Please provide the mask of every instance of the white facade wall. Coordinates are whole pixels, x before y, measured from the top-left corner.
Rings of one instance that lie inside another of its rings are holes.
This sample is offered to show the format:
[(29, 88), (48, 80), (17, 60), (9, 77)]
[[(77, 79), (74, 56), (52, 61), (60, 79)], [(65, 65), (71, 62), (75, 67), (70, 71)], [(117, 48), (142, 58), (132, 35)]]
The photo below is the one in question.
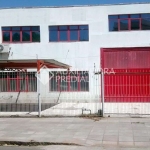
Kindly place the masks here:
[[(79, 102), (98, 102), (100, 99), (100, 76), (95, 76), (93, 72), (94, 72), (94, 62), (97, 70), (100, 68), (100, 48), (105, 47), (131, 47), (150, 46), (150, 31), (131, 31), (113, 32), (109, 32), (108, 15), (117, 14), (123, 14), (150, 13), (150, 4), (132, 4), (128, 5), (117, 5), (95, 6), (73, 7), (47, 8), (27, 8), (5, 9), (0, 9), (0, 27), (7, 26), (40, 26), (41, 43), (24, 43), (10, 44), (11, 50), (11, 54), (9, 59), (36, 59), (37, 54), (39, 59), (54, 59), (72, 66), (71, 70), (81, 70), (90, 71), (90, 92), (62, 92), (60, 96), (60, 102), (68, 102), (72, 101)], [(49, 42), (49, 32), (48, 27), (55, 25), (81, 25), (84, 24), (89, 24), (89, 41), (81, 42)], [(53, 102), (57, 101), (60, 92), (49, 92), (49, 85), (41, 85), (41, 97), (43, 102)], [(33, 102), (37, 101), (37, 94), (32, 92), (26, 93), (22, 92), (19, 99), (19, 102)], [(16, 99), (18, 93), (10, 93), (4, 92), (0, 94), (0, 100), (3, 102), (14, 102)], [(48, 80), (49, 76), (48, 73), (41, 74), (42, 80)], [(0, 36), (0, 43), (2, 43), (2, 36)], [(0, 31), (0, 35), (2, 35), (1, 30)]]

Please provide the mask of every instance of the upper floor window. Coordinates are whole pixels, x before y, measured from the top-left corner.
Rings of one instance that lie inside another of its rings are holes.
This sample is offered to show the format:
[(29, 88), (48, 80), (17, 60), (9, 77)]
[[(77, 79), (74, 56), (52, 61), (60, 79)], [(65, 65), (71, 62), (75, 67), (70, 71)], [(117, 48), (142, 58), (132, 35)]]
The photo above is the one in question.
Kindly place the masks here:
[(2, 38), (3, 42), (17, 43), (18, 41), (18, 43), (21, 42), (40, 42), (40, 27), (38, 26), (24, 26), (20, 27), (20, 26), (18, 27), (2, 27)]
[(109, 15), (109, 31), (119, 31), (134, 30), (150, 30), (150, 14), (128, 14), (126, 15)]
[(88, 25), (64, 25), (60, 26), (50, 26), (49, 29), (49, 41), (52, 42), (58, 42), (69, 41), (67, 42), (72, 41), (89, 41), (89, 30)]

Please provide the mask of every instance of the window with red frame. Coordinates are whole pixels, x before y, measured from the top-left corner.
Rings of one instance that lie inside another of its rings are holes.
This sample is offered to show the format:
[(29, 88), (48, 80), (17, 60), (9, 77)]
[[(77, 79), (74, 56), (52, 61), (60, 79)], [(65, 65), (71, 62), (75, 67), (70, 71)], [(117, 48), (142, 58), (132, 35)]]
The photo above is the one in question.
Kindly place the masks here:
[(109, 15), (109, 31), (120, 31), (135, 30), (150, 30), (150, 14), (148, 13), (146, 14), (129, 14), (113, 15)]
[(35, 74), (35, 72), (0, 72), (0, 92), (20, 92), (18, 91), (27, 92), (36, 92), (37, 90), (37, 80)]
[(38, 26), (23, 26), (21, 27), (2, 27), (2, 38), (3, 42), (10, 43), (28, 42), (40, 42), (40, 27)]
[(50, 91), (54, 91), (55, 93), (55, 91), (68, 92), (82, 92), (82, 91), (84, 92), (89, 91), (89, 72), (87, 71), (76, 71), (66, 72), (62, 71), (60, 72), (50, 72), (49, 76), (50, 76), (49, 84), (50, 86)]
[(89, 30), (88, 25), (63, 25), (61, 26), (49, 26), (49, 41), (52, 42), (56, 42), (71, 41), (89, 41)]

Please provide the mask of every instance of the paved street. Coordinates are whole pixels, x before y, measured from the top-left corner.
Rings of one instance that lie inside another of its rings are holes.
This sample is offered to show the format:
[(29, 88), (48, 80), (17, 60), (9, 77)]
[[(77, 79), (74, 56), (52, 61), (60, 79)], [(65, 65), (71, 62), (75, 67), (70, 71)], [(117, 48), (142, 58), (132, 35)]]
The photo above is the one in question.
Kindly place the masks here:
[(138, 148), (126, 148), (110, 147), (84, 147), (86, 146), (82, 147), (66, 146), (48, 146), (44, 147), (0, 147), (0, 150), (149, 150), (150, 148), (140, 148), (142, 147)]
[[(82, 145), (80, 146), (62, 146), (60, 145), (56, 146), (34, 147), (34, 150), (47, 149), (57, 149), (83, 149), (83, 150), (88, 148), (97, 149), (102, 150), (100, 149), (116, 150), (128, 150), (124, 148), (133, 148), (130, 150), (146, 149), (150, 149), (150, 118), (127, 118), (124, 117), (120, 118), (103, 118), (99, 120), (95, 119), (96, 120), (81, 118), (0, 118), (0, 141), (20, 141), (27, 142), (31, 141), (40, 142), (45, 142), (66, 143), (64, 144), (72, 143)], [(0, 147), (0, 150), (9, 150), (14, 148), (8, 147)], [(29, 149), (26, 147), (21, 150)], [(18, 148), (21, 149), (21, 147)], [(14, 149), (17, 150), (17, 148)]]

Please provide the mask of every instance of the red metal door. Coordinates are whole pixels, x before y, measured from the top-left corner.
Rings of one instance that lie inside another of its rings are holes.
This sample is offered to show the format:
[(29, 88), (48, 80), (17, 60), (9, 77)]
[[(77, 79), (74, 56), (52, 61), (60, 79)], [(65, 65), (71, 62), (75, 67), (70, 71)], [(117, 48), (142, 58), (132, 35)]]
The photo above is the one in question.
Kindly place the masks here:
[(107, 72), (104, 76), (104, 88), (105, 93), (104, 97), (106, 102), (150, 102), (150, 48), (110, 48), (108, 49), (101, 49), (101, 65), (103, 69), (107, 68), (110, 69), (114, 69), (115, 74), (107, 74)]

